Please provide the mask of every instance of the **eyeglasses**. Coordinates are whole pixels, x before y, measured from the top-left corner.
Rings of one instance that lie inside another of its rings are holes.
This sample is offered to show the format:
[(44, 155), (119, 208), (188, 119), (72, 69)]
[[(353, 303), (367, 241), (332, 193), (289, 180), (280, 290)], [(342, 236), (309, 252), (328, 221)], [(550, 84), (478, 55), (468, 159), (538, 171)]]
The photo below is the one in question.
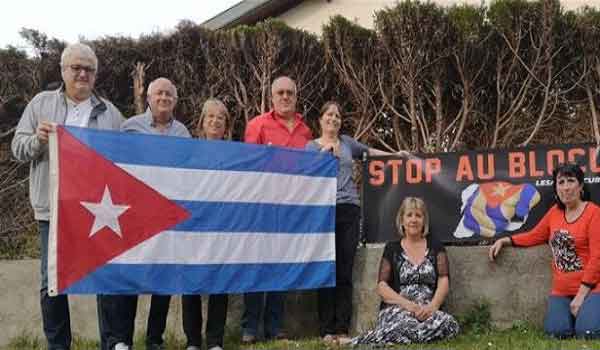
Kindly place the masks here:
[(222, 114), (214, 114), (210, 113), (212, 114), (207, 114), (205, 117), (206, 120), (211, 120), (224, 121), (226, 120), (226, 116)]
[(282, 90), (276, 90), (275, 93), (277, 95), (279, 95), (284, 96), (282, 95), (294, 96), (296, 95), (296, 91), (294, 90), (280, 89)]
[(88, 66), (78, 65), (70, 65), (69, 67), (74, 73), (79, 74), (83, 71), (84, 73), (89, 74), (94, 74), (96, 71), (96, 69), (92, 67)]

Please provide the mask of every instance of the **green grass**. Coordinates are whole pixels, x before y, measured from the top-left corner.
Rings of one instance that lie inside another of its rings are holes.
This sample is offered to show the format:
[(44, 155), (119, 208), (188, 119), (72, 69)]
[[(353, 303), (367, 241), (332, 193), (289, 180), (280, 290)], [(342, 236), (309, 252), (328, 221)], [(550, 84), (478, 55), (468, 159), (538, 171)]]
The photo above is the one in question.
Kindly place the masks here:
[[(539, 330), (517, 323), (513, 328), (503, 331), (493, 330), (479, 333), (475, 332), (466, 332), (449, 341), (420, 345), (400, 346), (390, 347), (389, 349), (424, 350), (561, 350), (600, 349), (600, 340), (557, 340), (546, 336)], [(327, 345), (316, 338), (286, 341), (269, 342), (256, 344), (250, 347), (244, 347), (239, 344), (239, 334), (233, 334), (229, 332), (225, 340), (225, 350), (241, 350), (245, 349), (268, 350), (274, 349), (289, 350), (316, 350), (327, 349), (336, 350), (342, 348), (335, 346)], [(28, 335), (22, 335), (12, 341), (10, 345), (3, 349), (7, 350), (44, 350), (43, 342)], [(75, 339), (72, 350), (98, 349), (98, 342), (81, 339)], [(184, 349), (184, 342), (170, 334), (166, 336), (167, 349), (178, 350)], [(144, 350), (143, 341), (140, 337), (135, 344), (135, 350)], [(376, 349), (370, 345), (353, 348), (359, 350)]]

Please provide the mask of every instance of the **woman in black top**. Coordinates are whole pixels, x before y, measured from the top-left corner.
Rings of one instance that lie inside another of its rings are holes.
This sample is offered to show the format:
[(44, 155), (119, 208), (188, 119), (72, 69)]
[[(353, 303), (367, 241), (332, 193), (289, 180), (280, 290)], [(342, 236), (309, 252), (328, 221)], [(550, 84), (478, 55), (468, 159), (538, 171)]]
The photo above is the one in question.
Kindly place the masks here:
[(429, 226), (428, 213), (424, 202), (421, 198), (407, 197), (403, 201), (396, 218), (396, 224), (400, 240), (387, 243), (380, 264), (377, 292), (383, 299), (382, 308), (378, 316), (376, 328), (351, 340), (353, 344), (397, 344), (422, 343), (454, 337), (459, 332), (459, 325), (452, 315), (439, 310), (449, 292), (449, 269), (447, 255), (443, 245), (429, 236)]

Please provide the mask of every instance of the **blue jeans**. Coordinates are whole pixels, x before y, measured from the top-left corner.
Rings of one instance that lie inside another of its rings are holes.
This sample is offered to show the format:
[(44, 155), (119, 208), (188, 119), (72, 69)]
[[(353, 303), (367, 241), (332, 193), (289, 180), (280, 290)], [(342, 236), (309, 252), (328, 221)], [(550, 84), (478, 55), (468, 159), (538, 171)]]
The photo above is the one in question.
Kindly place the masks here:
[(579, 338), (594, 339), (600, 338), (600, 293), (591, 293), (586, 297), (575, 318), (570, 311), (570, 304), (573, 297), (550, 296), (548, 302), (548, 306), (544, 323), (544, 331), (550, 335), (559, 338), (565, 338), (575, 336)]
[(71, 333), (69, 307), (68, 299), (66, 295), (59, 295), (51, 298), (47, 293), (48, 285), (48, 276), (47, 272), (48, 258), (48, 245), (49, 225), (49, 221), (38, 221), (38, 227), (40, 236), (41, 248), (41, 269), (40, 273), (41, 279), (40, 296), (40, 300), (43, 328), (48, 344), (48, 350), (66, 350), (70, 349), (72, 336)]
[(255, 293), (248, 293), (244, 294), (244, 309), (242, 317), (242, 326), (244, 335), (248, 335), (257, 336), (260, 316), (264, 307), (264, 336), (268, 339), (276, 337), (280, 334), (282, 329), (284, 305), (285, 296), (285, 292), (257, 292)]

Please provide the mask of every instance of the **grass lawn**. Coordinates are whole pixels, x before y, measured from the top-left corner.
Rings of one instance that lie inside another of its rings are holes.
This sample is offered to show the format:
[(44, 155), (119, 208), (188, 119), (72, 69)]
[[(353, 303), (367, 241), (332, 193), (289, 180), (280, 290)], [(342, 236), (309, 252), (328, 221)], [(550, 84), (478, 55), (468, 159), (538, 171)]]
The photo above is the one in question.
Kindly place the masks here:
[[(526, 326), (516, 326), (511, 329), (503, 331), (467, 332), (450, 341), (421, 345), (400, 346), (390, 347), (388, 349), (427, 350), (526, 350), (567, 350), (600, 349), (600, 340), (589, 341), (583, 340), (558, 340), (547, 337), (540, 331)], [(344, 348), (326, 344), (318, 339), (308, 339), (262, 343), (248, 347), (240, 346), (239, 341), (239, 334), (228, 335), (226, 339), (225, 350), (235, 350), (252, 349), (263, 350), (272, 349), (293, 350), (304, 349), (308, 350), (327, 349), (335, 350)], [(24, 335), (13, 340), (11, 344), (3, 349), (10, 350), (41, 350), (45, 349), (43, 342), (39, 339), (33, 339)], [(98, 341), (75, 339), (72, 350), (98, 349)], [(186, 348), (181, 340), (175, 339), (172, 335), (168, 335), (166, 341), (168, 350), (181, 350)], [(140, 337), (136, 342), (135, 349), (144, 350), (143, 341)], [(367, 349), (377, 349), (371, 345), (352, 348), (358, 350)]]

